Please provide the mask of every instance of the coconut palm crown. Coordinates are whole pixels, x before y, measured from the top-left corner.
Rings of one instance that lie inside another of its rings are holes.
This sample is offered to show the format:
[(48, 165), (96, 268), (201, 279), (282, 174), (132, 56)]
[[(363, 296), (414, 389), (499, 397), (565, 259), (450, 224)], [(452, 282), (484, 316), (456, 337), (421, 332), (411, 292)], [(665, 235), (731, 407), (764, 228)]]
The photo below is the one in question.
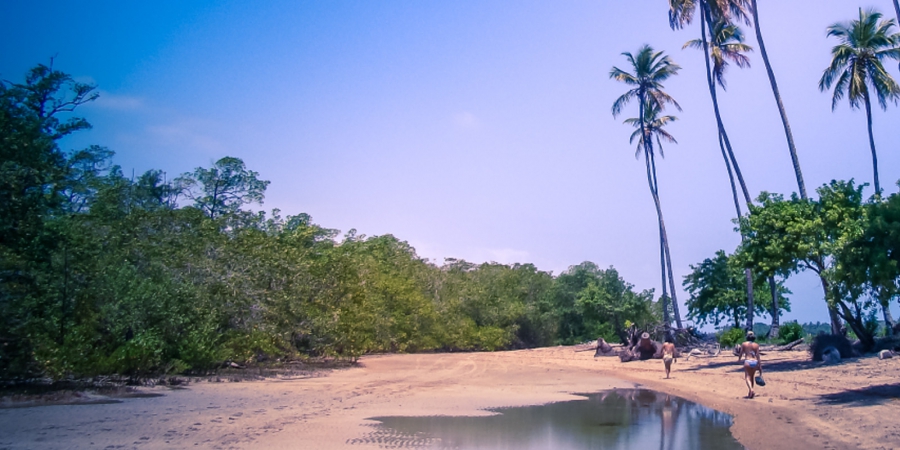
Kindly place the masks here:
[(628, 72), (613, 66), (610, 72), (610, 77), (632, 87), (615, 101), (612, 107), (612, 113), (615, 118), (621, 113), (623, 108), (632, 100), (636, 99), (640, 100), (644, 99), (654, 105), (664, 106), (670, 103), (680, 111), (681, 107), (670, 95), (662, 90), (662, 83), (679, 71), (681, 67), (674, 63), (669, 56), (664, 56), (662, 51), (656, 52), (648, 45), (643, 45), (635, 56), (626, 51), (622, 53), (633, 67), (634, 72)]
[[(709, 46), (710, 57), (713, 62), (712, 73), (715, 80), (722, 88), (726, 88), (724, 74), (729, 64), (729, 60), (741, 68), (750, 67), (750, 59), (744, 54), (753, 51), (752, 47), (744, 43), (744, 36), (742, 31), (739, 27), (724, 20), (720, 19), (711, 28)], [(703, 50), (703, 44), (702, 39), (694, 39), (684, 44), (683, 48), (691, 48)]]
[(819, 82), (819, 91), (824, 91), (833, 87), (832, 109), (835, 109), (840, 100), (846, 95), (851, 107), (856, 110), (862, 104), (866, 107), (871, 151), (873, 160), (875, 195), (881, 192), (878, 176), (877, 159), (872, 131), (871, 102), (873, 95), (884, 110), (889, 99), (896, 103), (900, 95), (900, 86), (885, 69), (882, 62), (887, 59), (900, 60), (900, 33), (891, 33), (891, 29), (894, 25), (894, 19), (881, 20), (882, 15), (874, 10), (864, 10), (860, 7), (858, 20), (836, 23), (827, 28), (827, 37), (837, 37), (840, 43), (832, 49), (832, 59), (830, 65), (825, 70)]
[(677, 143), (677, 141), (664, 127), (670, 123), (677, 120), (677, 116), (667, 115), (661, 115), (662, 109), (657, 105), (645, 105), (644, 112), (644, 131), (642, 135), (641, 130), (641, 120), (638, 118), (628, 118), (623, 123), (631, 125), (637, 128), (632, 134), (628, 142), (633, 143), (637, 139), (637, 146), (635, 154), (635, 159), (639, 158), (640, 154), (646, 147), (650, 147), (652, 151), (654, 137), (660, 156), (664, 156), (662, 142)]
[(748, 0), (669, 0), (669, 21), (671, 29), (680, 29), (692, 23), (694, 19), (694, 14), (698, 12), (710, 20), (715, 20), (720, 19), (730, 23), (741, 21), (748, 25), (750, 24), (748, 11)]

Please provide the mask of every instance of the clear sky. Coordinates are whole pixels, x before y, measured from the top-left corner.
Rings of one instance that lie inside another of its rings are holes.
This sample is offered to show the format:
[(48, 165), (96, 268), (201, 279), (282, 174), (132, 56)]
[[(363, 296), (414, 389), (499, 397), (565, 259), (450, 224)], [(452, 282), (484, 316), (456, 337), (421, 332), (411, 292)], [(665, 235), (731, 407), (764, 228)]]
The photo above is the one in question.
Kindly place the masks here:
[[(270, 183), (264, 208), (280, 208), (285, 214), (308, 213), (321, 226), (371, 235), (393, 234), (439, 264), (448, 256), (474, 261), (527, 262), (555, 273), (586, 260), (614, 267), (639, 289), (660, 287), (657, 223), (642, 163), (627, 140), (632, 130), (610, 114), (610, 105), (626, 88), (607, 77), (612, 65), (626, 66), (621, 53), (648, 44), (669, 54), (684, 69), (665, 86), (684, 108), (670, 129), (680, 144), (667, 146), (659, 168), (661, 196), (677, 280), (718, 249), (733, 250), (739, 242), (728, 180), (716, 140), (716, 130), (700, 52), (680, 49), (685, 41), (699, 37), (699, 24), (674, 33), (667, 24), (667, 2), (642, 0), (498, 1), (156, 1), (150, 2), (33, 0), (0, 2), (0, 78), (19, 82), (27, 69), (54, 57), (55, 67), (100, 87), (101, 99), (80, 111), (95, 127), (66, 142), (72, 149), (98, 143), (116, 151), (115, 161), (127, 172), (161, 169), (174, 176), (226, 156), (240, 157)], [(793, 129), (805, 180), (809, 191), (833, 179), (873, 180), (864, 111), (852, 111), (844, 102), (832, 113), (830, 96), (816, 87), (836, 41), (825, 37), (827, 25), (857, 17), (859, 7), (873, 7), (895, 19), (891, 0), (759, 0), (761, 26)], [(797, 186), (782, 128), (761, 59), (754, 52), (751, 69), (728, 71), (728, 91), (719, 95), (723, 118), (752, 194), (765, 190), (789, 195)], [(888, 193), (896, 192), (900, 171), (900, 109), (891, 103), (887, 111), (874, 110), (874, 129), (882, 184)], [(789, 280), (794, 310), (786, 319), (828, 320), (817, 278), (802, 274)], [(748, 45), (757, 46), (753, 29), (745, 29)], [(889, 64), (890, 73), (900, 80), (896, 64)]]

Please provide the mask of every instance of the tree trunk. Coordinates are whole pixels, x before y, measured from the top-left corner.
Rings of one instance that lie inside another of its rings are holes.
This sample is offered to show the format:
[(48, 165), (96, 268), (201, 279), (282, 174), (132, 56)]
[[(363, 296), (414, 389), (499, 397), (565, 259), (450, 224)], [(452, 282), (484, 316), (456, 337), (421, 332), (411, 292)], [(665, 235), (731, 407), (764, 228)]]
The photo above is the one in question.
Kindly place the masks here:
[(833, 335), (839, 335), (843, 334), (843, 324), (840, 316), (838, 312), (835, 308), (829, 301), (831, 295), (829, 283), (820, 272), (818, 274), (823, 288), (826, 304), (827, 305), (831, 322), (831, 331)]
[(895, 10), (897, 17), (898, 25), (900, 25), (900, 1), (896, 0), (893, 0), (893, 2)]
[(874, 180), (875, 197), (880, 198), (881, 191), (880, 186), (878, 173), (877, 158), (872, 127), (872, 120), (870, 100), (868, 94), (864, 93), (864, 97), (866, 109), (869, 140), (872, 156)]
[(657, 203), (663, 247), (667, 266), (667, 271), (671, 297), (671, 305), (677, 329), (683, 329), (683, 327), (677, 302), (676, 287), (674, 283), (673, 267), (671, 260), (670, 252), (666, 230), (662, 216), (661, 206), (659, 206), (658, 185), (658, 181), (655, 164), (655, 157), (653, 152), (652, 144), (648, 144), (650, 149), (649, 153), (652, 172), (652, 178), (654, 182), (656, 195), (655, 199)]
[(779, 296), (776, 282), (773, 276), (769, 276), (768, 279), (772, 300), (772, 322), (770, 330), (769, 337), (773, 339), (778, 338), (780, 326), (779, 319), (780, 312), (779, 303)]
[[(757, 0), (750, 0), (751, 7), (755, 31), (759, 48), (773, 92), (782, 122), (788, 144), (794, 170), (800, 195), (803, 200), (808, 198), (792, 133), (786, 113), (773, 71), (767, 53), (762, 35), (760, 30), (757, 4)], [(900, 17), (900, 10), (898, 10), (898, 17)], [(898, 0), (894, 0), (895, 6)]]
[(879, 293), (879, 298), (882, 309), (884, 321), (885, 321), (885, 336), (893, 336), (893, 329), (896, 323), (893, 318), (890, 309), (890, 302), (891, 298), (889, 295), (885, 294), (883, 288)]
[(866, 330), (861, 317), (854, 315), (844, 302), (840, 301), (835, 302), (840, 308), (841, 314), (846, 322), (856, 335), (860, 342), (863, 352), (867, 352), (873, 348), (875, 344), (873, 335), (872, 335)]
[(654, 187), (653, 178), (651, 174), (650, 153), (645, 144), (645, 160), (647, 168), (648, 183), (650, 186), (651, 193), (657, 213), (659, 226), (661, 250), (661, 260), (662, 265), (661, 270), (663, 284), (662, 285), (663, 294), (661, 297), (663, 313), (663, 320), (667, 336), (670, 332), (671, 324), (671, 320), (669, 316), (669, 312), (668, 299), (666, 293), (666, 276), (665, 251), (666, 245), (664, 224), (658, 194)]
[(753, 281), (753, 276), (750, 268), (745, 268), (745, 275), (747, 286), (747, 295), (748, 299), (747, 306), (747, 330), (752, 332), (754, 323), (754, 304)]
[[(738, 219), (741, 217), (741, 212), (734, 181), (729, 164), (729, 160), (739, 181), (748, 209), (752, 202), (748, 189), (741, 173), (726, 133), (718, 106), (715, 82), (710, 65), (709, 45), (706, 38), (706, 21), (711, 18), (708, 8), (704, 8), (704, 12), (701, 16), (701, 39), (703, 46), (707, 80), (716, 118), (720, 148), (724, 158), (727, 148), (726, 166), (729, 172)], [(754, 319), (754, 302), (753, 279), (752, 271), (747, 267), (745, 271), (747, 299), (747, 324), (748, 330), (752, 330)]]
[(893, 318), (890, 309), (890, 303), (882, 303), (883, 316), (885, 323), (885, 336), (893, 336), (893, 329), (896, 323)]
[(710, 17), (708, 9), (704, 7), (704, 12), (701, 16), (701, 40), (703, 47), (705, 64), (707, 73), (707, 79), (710, 93), (714, 108), (718, 131), (721, 139), (725, 144), (726, 149), (745, 198), (745, 201), (749, 204), (751, 198), (745, 182), (736, 160), (726, 131), (722, 120), (718, 105), (715, 84), (713, 79), (709, 61), (709, 44), (707, 40), (706, 31), (707, 21)]
[(660, 204), (658, 196), (658, 189), (654, 175), (655, 171), (651, 172), (651, 157), (650, 140), (647, 136), (644, 118), (645, 100), (643, 95), (639, 95), (639, 120), (642, 140), (644, 148), (647, 173), (648, 183), (654, 202), (657, 211), (660, 237), (661, 258), (662, 295), (661, 297), (664, 327), (666, 331), (666, 336), (670, 334), (671, 321), (668, 314), (668, 301), (666, 293), (665, 240), (665, 232)]
[(720, 133), (719, 138), (720, 149), (725, 162), (731, 188), (733, 200), (736, 211), (736, 217), (738, 218), (742, 217), (742, 213), (741, 208), (734, 177), (729, 160), (727, 156), (721, 134)]

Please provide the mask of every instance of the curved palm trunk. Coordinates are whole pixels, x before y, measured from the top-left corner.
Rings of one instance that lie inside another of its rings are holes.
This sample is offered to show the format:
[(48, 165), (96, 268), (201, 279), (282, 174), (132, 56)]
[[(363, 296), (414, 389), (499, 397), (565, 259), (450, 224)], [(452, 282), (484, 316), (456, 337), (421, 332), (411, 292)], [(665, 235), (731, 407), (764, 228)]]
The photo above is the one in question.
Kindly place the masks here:
[(900, 1), (896, 0), (893, 0), (893, 2), (896, 14), (897, 15), (898, 25), (900, 25)]
[(668, 298), (666, 290), (666, 266), (665, 262), (666, 236), (655, 177), (655, 171), (651, 172), (651, 153), (649, 146), (644, 119), (645, 107), (645, 100), (643, 95), (639, 95), (639, 119), (642, 141), (644, 144), (645, 160), (649, 187), (652, 195), (657, 212), (659, 226), (661, 253), (661, 264), (662, 294), (661, 298), (663, 313), (663, 319), (666, 336), (670, 334), (671, 321), (669, 315), (668, 302)]
[[(716, 89), (709, 60), (709, 46), (706, 36), (706, 22), (711, 18), (708, 8), (704, 8), (704, 12), (701, 16), (701, 39), (703, 46), (707, 80), (717, 123), (720, 149), (723, 154), (729, 174), (738, 218), (742, 215), (733, 176), (731, 170), (732, 166), (740, 184), (747, 205), (752, 204), (751, 198), (735, 157), (722, 121), (717, 101)], [(748, 330), (752, 330), (754, 319), (754, 301), (753, 280), (752, 271), (748, 267), (745, 272), (748, 308), (747, 306), (747, 322)]]
[(648, 181), (658, 218), (660, 236), (661, 256), (661, 265), (662, 287), (663, 293), (661, 298), (663, 313), (663, 319), (666, 335), (670, 335), (671, 323), (671, 319), (669, 315), (669, 299), (666, 292), (666, 268), (665, 257), (667, 253), (667, 238), (659, 199), (651, 172), (650, 153), (645, 147), (645, 159), (647, 170)]
[(881, 192), (879, 180), (877, 162), (877, 158), (872, 127), (872, 122), (871, 107), (869, 97), (865, 92), (864, 97), (866, 109), (869, 140), (872, 156), (875, 194), (876, 198), (880, 198), (880, 194)]
[(652, 151), (652, 141), (648, 140), (650, 149), (649, 154), (649, 158), (652, 170), (652, 177), (655, 188), (655, 200), (657, 205), (660, 229), (667, 268), (668, 279), (671, 295), (671, 305), (677, 329), (683, 329), (677, 299), (676, 289), (674, 281), (673, 269), (667, 235), (660, 204), (658, 193), (658, 182), (655, 164), (655, 157)]
[(770, 339), (778, 338), (780, 329), (779, 316), (778, 290), (774, 278), (770, 276), (768, 279), (772, 300), (772, 322), (769, 334)]
[[(757, 4), (757, 0), (750, 0), (756, 37), (760, 51), (763, 60), (776, 102), (782, 122), (788, 144), (794, 170), (800, 195), (803, 200), (808, 198), (792, 133), (786, 113), (773, 71), (769, 60), (762, 35), (760, 30)], [(900, 17), (900, 9), (898, 9), (898, 17)], [(898, 0), (894, 0), (895, 6)]]
[(751, 204), (751, 198), (745, 182), (733, 152), (733, 150), (722, 120), (717, 100), (717, 94), (709, 61), (709, 44), (707, 39), (706, 28), (707, 24), (710, 20), (710, 14), (708, 8), (704, 8), (704, 12), (701, 15), (701, 38), (707, 75), (707, 79), (710, 93), (714, 108), (718, 131), (720, 135), (720, 142), (724, 142), (726, 150), (733, 167), (746, 202)]

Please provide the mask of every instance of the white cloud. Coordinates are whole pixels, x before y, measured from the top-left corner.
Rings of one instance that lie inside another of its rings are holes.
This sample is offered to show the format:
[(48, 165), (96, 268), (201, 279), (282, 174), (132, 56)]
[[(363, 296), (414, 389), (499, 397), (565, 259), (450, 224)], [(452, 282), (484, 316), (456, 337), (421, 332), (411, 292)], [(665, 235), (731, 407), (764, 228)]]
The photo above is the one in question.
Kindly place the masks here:
[(144, 100), (139, 97), (123, 95), (117, 95), (104, 91), (100, 91), (98, 99), (93, 104), (101, 108), (122, 111), (134, 111), (143, 109), (145, 105)]
[(161, 140), (168, 145), (176, 145), (188, 149), (195, 149), (217, 154), (222, 153), (225, 147), (221, 142), (203, 131), (209, 128), (209, 124), (205, 124), (197, 121), (185, 121), (172, 124), (148, 126), (146, 129), (149, 134)]

